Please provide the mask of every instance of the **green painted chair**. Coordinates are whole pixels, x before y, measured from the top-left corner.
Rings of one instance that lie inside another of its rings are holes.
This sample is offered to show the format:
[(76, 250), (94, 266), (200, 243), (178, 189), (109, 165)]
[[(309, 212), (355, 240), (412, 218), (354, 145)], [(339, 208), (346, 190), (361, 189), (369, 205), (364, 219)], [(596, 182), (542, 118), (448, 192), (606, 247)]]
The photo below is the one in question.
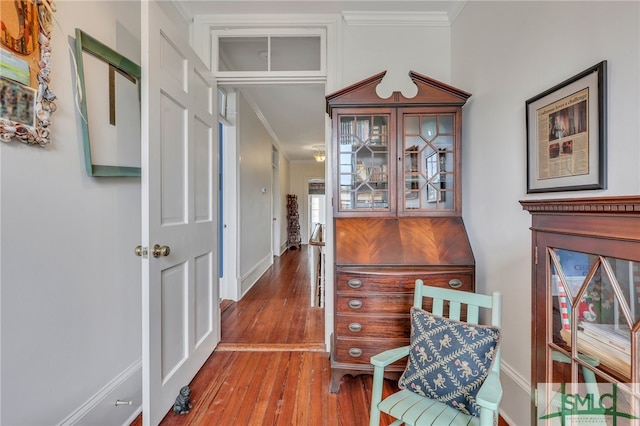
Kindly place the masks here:
[[(478, 425), (485, 426), (497, 424), (499, 405), (502, 398), (502, 387), (500, 381), (500, 345), (496, 351), (494, 360), (489, 374), (482, 384), (476, 396), (476, 402), (481, 408), (479, 417), (465, 414), (452, 406), (422, 396), (404, 388), (382, 400), (382, 393), (385, 367), (409, 355), (410, 346), (388, 350), (372, 357), (371, 362), (374, 367), (373, 385), (370, 418), (370, 426), (379, 426), (381, 411), (397, 419), (392, 425), (464, 425)], [(470, 324), (479, 324), (481, 309), (489, 310), (490, 314), (482, 315), (483, 318), (488, 317), (489, 325), (499, 327), (501, 319), (501, 293), (495, 292), (491, 295), (486, 295), (424, 285), (423, 281), (419, 279), (415, 283), (414, 306), (422, 307), (424, 298), (432, 298), (432, 313), (442, 317), (448, 302), (449, 307), (448, 318), (459, 321), (466, 305), (466, 322)]]

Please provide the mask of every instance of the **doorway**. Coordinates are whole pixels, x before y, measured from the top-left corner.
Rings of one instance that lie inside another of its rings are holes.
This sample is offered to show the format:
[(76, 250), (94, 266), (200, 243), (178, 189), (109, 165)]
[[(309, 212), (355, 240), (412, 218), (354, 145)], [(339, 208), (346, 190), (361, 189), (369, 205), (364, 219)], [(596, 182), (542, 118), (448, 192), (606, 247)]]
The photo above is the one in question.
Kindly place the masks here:
[[(230, 237), (235, 239), (237, 261), (233, 272), (225, 260), (225, 274), (236, 273), (234, 300), (240, 300), (269, 268), (282, 249), (277, 237), (286, 238), (286, 193), (298, 193), (300, 202), (307, 204), (306, 179), (295, 182), (289, 171), (292, 162), (300, 161), (300, 157), (292, 161), (288, 145), (292, 141), (282, 136), (281, 129), (289, 132), (301, 123), (303, 119), (294, 119), (282, 110), (283, 105), (292, 106), (296, 112), (304, 110), (300, 105), (309, 98), (304, 88), (318, 88), (319, 95), (314, 102), (319, 106), (319, 113), (306, 115), (317, 117), (321, 135), (310, 144), (304, 161), (312, 161), (312, 146), (325, 141), (329, 135), (324, 107), (325, 86), (327, 82), (327, 51), (329, 45), (335, 44), (335, 20), (320, 20), (312, 25), (306, 20), (297, 25), (290, 22), (271, 22), (269, 17), (264, 17), (263, 28), (253, 28), (256, 22), (219, 22), (212, 16), (211, 21), (199, 22), (195, 32), (208, 41), (202, 48), (207, 48), (218, 87), (237, 94), (237, 102), (245, 102), (253, 109), (256, 117), (265, 123), (265, 128), (278, 152), (281, 163), (274, 167), (274, 152), (263, 153), (262, 149), (247, 149), (245, 144), (255, 142), (254, 135), (244, 127), (246, 116), (240, 109), (228, 110), (229, 117), (240, 111), (239, 115), (230, 119), (237, 127), (236, 155), (231, 165), (224, 164), (225, 194), (232, 191), (237, 195), (235, 215), (225, 214), (225, 223), (236, 221), (234, 237), (225, 229), (225, 247)], [(264, 211), (246, 202), (252, 196), (256, 201), (264, 198), (255, 193), (269, 196), (271, 203)], [(246, 177), (251, 178), (262, 173), (263, 167), (268, 167), (269, 175), (260, 185), (248, 185)], [(295, 142), (302, 145), (299, 141), (308, 129), (298, 126), (299, 132)], [(262, 218), (253, 213), (268, 213), (268, 223), (262, 223)], [(266, 241), (270, 256), (264, 256), (262, 244)], [(308, 230), (308, 215), (300, 217)], [(300, 186), (302, 191), (293, 191), (291, 186)], [(230, 180), (235, 179), (235, 186), (230, 186)], [(227, 159), (229, 147), (225, 145)], [(245, 173), (249, 168), (253, 173)]]

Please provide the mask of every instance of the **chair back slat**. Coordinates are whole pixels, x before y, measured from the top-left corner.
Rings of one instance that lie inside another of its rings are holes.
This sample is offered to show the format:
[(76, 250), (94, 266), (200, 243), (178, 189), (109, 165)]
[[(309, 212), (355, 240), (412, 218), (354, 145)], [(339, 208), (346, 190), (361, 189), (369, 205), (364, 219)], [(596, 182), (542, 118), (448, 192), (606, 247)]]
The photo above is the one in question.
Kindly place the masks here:
[(476, 305), (469, 304), (468, 306), (467, 304), (467, 322), (474, 324), (479, 324), (479, 312), (480, 308)]
[(417, 279), (415, 284), (414, 297), (414, 306), (419, 307), (423, 306), (424, 298), (428, 298), (432, 299), (432, 307), (431, 312), (436, 315), (444, 316), (444, 309), (447, 304), (449, 307), (449, 318), (459, 320), (466, 307), (466, 321), (476, 324), (480, 324), (480, 314), (481, 308), (491, 310), (490, 324), (494, 326), (500, 326), (501, 310), (501, 295), (497, 293), (490, 295), (480, 294), (472, 292), (462, 291), (425, 285), (421, 279)]
[[(436, 315), (443, 316), (443, 309), (444, 303), (443, 299), (438, 298), (434, 298), (432, 304), (432, 313)], [(422, 307), (422, 303), (416, 306)]]
[(449, 305), (449, 318), (455, 320), (460, 320), (461, 318), (461, 304), (458, 302), (450, 302)]

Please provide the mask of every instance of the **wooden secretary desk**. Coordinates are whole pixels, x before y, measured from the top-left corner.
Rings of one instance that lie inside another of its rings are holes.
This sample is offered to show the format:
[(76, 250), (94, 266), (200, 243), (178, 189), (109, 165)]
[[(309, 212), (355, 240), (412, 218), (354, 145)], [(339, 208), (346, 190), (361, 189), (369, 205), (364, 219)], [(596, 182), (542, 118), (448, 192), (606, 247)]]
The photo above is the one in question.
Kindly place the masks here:
[[(616, 411), (638, 417), (633, 422), (620, 424), (639, 424), (640, 415), (640, 196), (620, 196), (615, 197), (533, 200), (521, 201), (522, 207), (532, 215), (532, 374), (532, 424), (538, 424), (539, 416), (555, 406), (546, 396), (557, 392), (558, 383), (569, 384), (565, 392), (581, 395), (583, 405), (588, 405), (587, 398), (596, 393), (612, 395), (612, 383), (617, 387)], [(601, 420), (609, 425), (614, 419), (612, 414)], [(614, 402), (608, 397), (603, 404), (610, 409)], [(594, 404), (597, 408), (600, 403), (595, 397)]]
[[(387, 349), (409, 344), (410, 332), (410, 312), (415, 279), (422, 278), (426, 284), (475, 291), (475, 263), (462, 218), (461, 193), (461, 152), (462, 108), (470, 94), (414, 72), (408, 73), (418, 90), (417, 95), (409, 99), (396, 91), (387, 99), (379, 98), (375, 89), (385, 76), (383, 72), (327, 96), (327, 112), (332, 117), (333, 139), (333, 194), (335, 260), (334, 325), (331, 352), (331, 392), (338, 392), (342, 376), (374, 372), (369, 357)], [(393, 375), (402, 373), (407, 362), (401, 361), (390, 370)]]

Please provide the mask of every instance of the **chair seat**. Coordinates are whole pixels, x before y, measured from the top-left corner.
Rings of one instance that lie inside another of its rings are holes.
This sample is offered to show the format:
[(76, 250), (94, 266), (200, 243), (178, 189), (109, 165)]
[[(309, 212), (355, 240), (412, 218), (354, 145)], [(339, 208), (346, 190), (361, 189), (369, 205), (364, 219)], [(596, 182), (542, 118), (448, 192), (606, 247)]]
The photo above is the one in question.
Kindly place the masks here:
[(456, 409), (443, 403), (423, 397), (406, 389), (403, 389), (398, 392), (391, 395), (379, 403), (378, 408), (382, 411), (400, 420), (406, 424), (416, 426), (437, 425), (464, 426), (471, 425), (476, 426), (480, 423), (478, 417), (467, 415)]

